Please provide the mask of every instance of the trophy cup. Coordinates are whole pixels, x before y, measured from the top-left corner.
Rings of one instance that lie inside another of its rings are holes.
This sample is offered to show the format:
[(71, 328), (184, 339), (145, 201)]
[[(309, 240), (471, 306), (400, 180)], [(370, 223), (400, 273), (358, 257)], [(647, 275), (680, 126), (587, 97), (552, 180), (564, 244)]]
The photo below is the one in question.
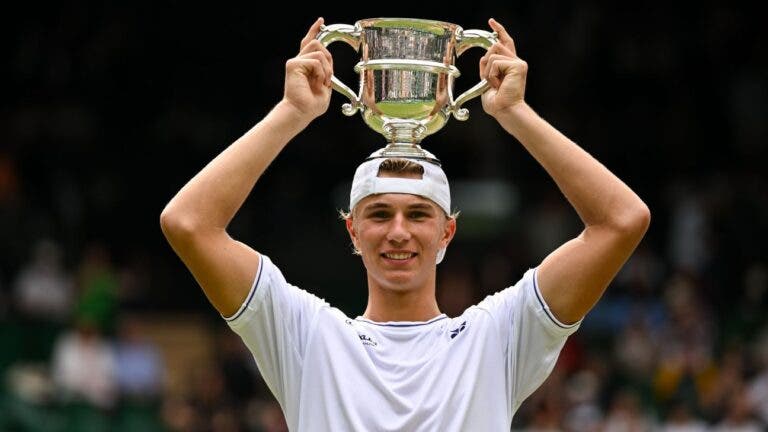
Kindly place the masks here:
[(326, 46), (337, 41), (343, 41), (360, 53), (361, 59), (353, 69), (359, 73), (359, 90), (357, 94), (334, 76), (332, 80), (332, 87), (351, 101), (343, 105), (342, 112), (350, 117), (359, 110), (367, 125), (384, 136), (389, 143), (368, 157), (401, 157), (426, 159), (439, 164), (439, 160), (431, 153), (420, 147), (423, 138), (441, 129), (452, 114), (458, 120), (467, 120), (469, 111), (462, 106), (465, 102), (484, 93), (490, 87), (485, 79), (454, 99), (452, 85), (461, 72), (454, 66), (455, 58), (471, 47), (489, 48), (498, 40), (495, 33), (482, 30), (465, 30), (455, 24), (430, 20), (403, 18), (376, 18), (357, 21), (354, 25), (338, 24), (323, 26), (316, 38)]

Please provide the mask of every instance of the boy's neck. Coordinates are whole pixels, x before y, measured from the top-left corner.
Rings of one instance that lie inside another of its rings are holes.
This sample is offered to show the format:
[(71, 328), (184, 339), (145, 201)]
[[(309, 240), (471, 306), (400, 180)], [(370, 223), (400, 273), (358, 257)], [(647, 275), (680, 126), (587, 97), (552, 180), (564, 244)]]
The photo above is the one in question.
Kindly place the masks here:
[(363, 315), (366, 319), (377, 322), (404, 321), (418, 322), (427, 321), (441, 314), (435, 296), (434, 283), (431, 288), (419, 291), (399, 292), (381, 289), (369, 288), (369, 295), (367, 307)]

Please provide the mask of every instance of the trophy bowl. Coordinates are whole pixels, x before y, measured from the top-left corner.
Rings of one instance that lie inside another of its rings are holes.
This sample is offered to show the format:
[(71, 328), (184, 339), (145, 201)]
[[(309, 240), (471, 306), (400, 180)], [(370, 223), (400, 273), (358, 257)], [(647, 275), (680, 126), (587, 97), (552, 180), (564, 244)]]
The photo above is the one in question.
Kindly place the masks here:
[(361, 59), (353, 69), (359, 74), (359, 89), (356, 93), (334, 76), (332, 80), (333, 88), (351, 101), (341, 107), (344, 114), (351, 116), (360, 111), (366, 124), (388, 140), (387, 146), (374, 153), (371, 157), (394, 156), (437, 159), (419, 146), (423, 138), (441, 129), (452, 115), (459, 120), (467, 120), (469, 111), (461, 106), (469, 100), (480, 95), (489, 88), (485, 79), (454, 99), (453, 92), (454, 80), (461, 74), (455, 65), (455, 59), (470, 47), (490, 48), (497, 40), (497, 34), (482, 30), (464, 30), (456, 24), (430, 20), (407, 18), (373, 18), (359, 20), (354, 25), (338, 24), (323, 26), (317, 37), (325, 46), (337, 41), (343, 41), (359, 52)]

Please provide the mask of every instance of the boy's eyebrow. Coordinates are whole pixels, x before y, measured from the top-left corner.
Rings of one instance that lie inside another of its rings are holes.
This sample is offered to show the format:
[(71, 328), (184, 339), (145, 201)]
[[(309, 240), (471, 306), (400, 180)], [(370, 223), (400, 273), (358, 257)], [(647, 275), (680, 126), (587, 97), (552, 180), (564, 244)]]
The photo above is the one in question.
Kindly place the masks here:
[(376, 202), (369, 204), (364, 207), (364, 210), (370, 210), (382, 208), (387, 208), (391, 207), (390, 205), (382, 202)]
[(417, 209), (432, 210), (435, 208), (431, 205), (426, 203), (417, 203), (408, 206), (409, 209)]

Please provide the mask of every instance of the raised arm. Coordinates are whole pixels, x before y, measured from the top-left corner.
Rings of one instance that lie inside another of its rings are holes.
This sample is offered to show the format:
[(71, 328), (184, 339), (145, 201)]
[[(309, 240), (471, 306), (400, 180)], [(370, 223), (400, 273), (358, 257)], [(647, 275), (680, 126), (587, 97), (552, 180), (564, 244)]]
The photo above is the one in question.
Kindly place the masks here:
[(549, 174), (579, 215), (585, 227), (579, 236), (565, 243), (544, 259), (537, 271), (539, 288), (551, 310), (562, 323), (573, 323), (582, 318), (594, 305), (643, 237), (650, 223), (650, 211), (643, 201), (624, 183), (598, 161), (536, 114), (525, 102), (524, 97), (527, 64), (517, 56), (513, 40), (502, 26), (493, 19), (488, 22), (499, 35), (499, 42), (492, 47), (480, 61), (481, 76), (490, 82), (492, 88), (482, 96), (484, 110), (497, 119), (501, 126), (516, 138)]
[(171, 246), (194, 276), (215, 308), (226, 317), (233, 314), (243, 302), (254, 279), (260, 256), (251, 248), (229, 236), (226, 229), (259, 178), (285, 145), (314, 119), (326, 111), (330, 100), (333, 70), (331, 54), (315, 38), (323, 22), (321, 17), (311, 27), (301, 43), (299, 54), (286, 62), (284, 97), (265, 118), (224, 150), (187, 183), (170, 201), (161, 214), (161, 228)]

